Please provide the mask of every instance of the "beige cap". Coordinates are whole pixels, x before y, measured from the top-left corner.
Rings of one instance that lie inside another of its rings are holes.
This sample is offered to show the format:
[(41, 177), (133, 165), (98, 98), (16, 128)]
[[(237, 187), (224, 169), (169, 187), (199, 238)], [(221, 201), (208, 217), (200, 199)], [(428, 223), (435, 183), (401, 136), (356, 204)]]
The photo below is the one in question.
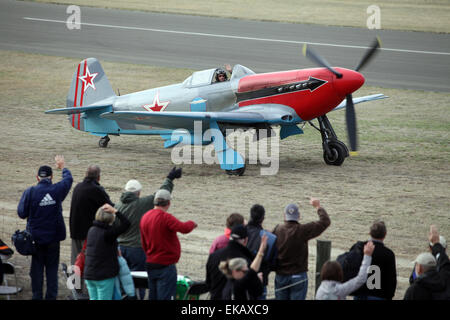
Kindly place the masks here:
[(140, 184), (138, 180), (132, 179), (130, 180), (129, 180), (125, 186), (125, 191), (132, 192), (136, 192), (141, 190), (142, 189), (142, 185)]

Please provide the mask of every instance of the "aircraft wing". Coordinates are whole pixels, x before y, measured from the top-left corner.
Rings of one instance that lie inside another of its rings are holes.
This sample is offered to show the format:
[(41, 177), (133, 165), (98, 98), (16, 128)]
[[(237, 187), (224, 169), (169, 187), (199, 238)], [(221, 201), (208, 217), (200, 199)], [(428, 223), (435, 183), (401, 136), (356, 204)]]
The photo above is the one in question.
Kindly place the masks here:
[[(373, 94), (375, 95), (371, 95), (355, 98), (353, 98), (353, 103), (356, 104), (364, 102), (378, 100), (388, 98), (388, 96), (386, 96), (383, 94)], [(332, 111), (334, 111), (345, 108), (346, 106), (346, 99), (344, 99), (339, 105), (335, 107)]]
[(299, 123), (300, 119), (292, 108), (283, 105), (273, 104), (263, 104), (261, 105), (255, 105), (222, 112), (174, 112), (169, 111), (163, 112), (129, 111), (119, 111), (102, 113), (101, 117), (107, 119), (157, 127), (175, 129), (179, 128), (192, 129), (194, 126), (194, 121), (202, 121), (208, 128), (211, 121), (215, 121), (219, 123), (248, 124), (258, 124), (265, 123), (275, 125)]

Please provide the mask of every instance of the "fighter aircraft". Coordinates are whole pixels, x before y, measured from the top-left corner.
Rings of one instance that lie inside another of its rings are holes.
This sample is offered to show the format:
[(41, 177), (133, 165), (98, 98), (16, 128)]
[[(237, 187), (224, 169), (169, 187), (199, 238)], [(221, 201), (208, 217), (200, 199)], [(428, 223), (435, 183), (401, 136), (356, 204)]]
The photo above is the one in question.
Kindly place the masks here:
[[(214, 68), (195, 72), (181, 83), (123, 95), (115, 94), (98, 60), (91, 58), (81, 61), (74, 73), (65, 108), (48, 110), (47, 114), (67, 114), (72, 127), (100, 137), (99, 147), (107, 147), (111, 135), (160, 135), (165, 141), (164, 146), (168, 148), (180, 144), (206, 145), (213, 143), (221, 168), (231, 175), (242, 175), (245, 170), (245, 162), (240, 154), (228, 146), (226, 139), (227, 129), (270, 129), (275, 126), (280, 126), (279, 137), (283, 139), (304, 132), (298, 125), (308, 122), (321, 133), (324, 159), (325, 164), (340, 166), (349, 155), (348, 147), (338, 139), (327, 117), (328, 112), (346, 108), (346, 120), (351, 152), (357, 152), (357, 134), (354, 104), (369, 101), (386, 98), (383, 94), (376, 94), (353, 99), (352, 93), (360, 88), (366, 79), (358, 72), (373, 57), (380, 45), (378, 38), (368, 50), (355, 70), (333, 67), (306, 44), (303, 48), (304, 55), (320, 66), (314, 68), (257, 74), (248, 68), (238, 64), (233, 67), (230, 79), (222, 68)], [(209, 129), (215, 129), (216, 134), (205, 140), (204, 132)], [(200, 134), (193, 129), (196, 121), (203, 125)], [(313, 119), (318, 119), (319, 128), (312, 123)]]

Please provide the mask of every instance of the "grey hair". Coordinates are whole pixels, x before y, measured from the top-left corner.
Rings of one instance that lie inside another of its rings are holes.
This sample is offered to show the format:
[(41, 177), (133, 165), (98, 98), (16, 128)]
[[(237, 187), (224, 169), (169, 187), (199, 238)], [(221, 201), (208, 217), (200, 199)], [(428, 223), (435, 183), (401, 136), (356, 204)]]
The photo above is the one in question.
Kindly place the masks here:
[(95, 220), (101, 222), (111, 225), (115, 220), (115, 215), (111, 213), (104, 211), (101, 206), (97, 211), (95, 216)]

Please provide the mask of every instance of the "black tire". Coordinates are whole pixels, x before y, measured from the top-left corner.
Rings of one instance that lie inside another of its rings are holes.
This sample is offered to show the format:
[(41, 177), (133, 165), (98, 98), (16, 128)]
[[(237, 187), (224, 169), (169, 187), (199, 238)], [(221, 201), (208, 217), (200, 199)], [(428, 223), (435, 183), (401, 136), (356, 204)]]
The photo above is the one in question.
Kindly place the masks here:
[(232, 170), (226, 170), (226, 174), (232, 176), (242, 176), (244, 173), (246, 168), (245, 164), (244, 167), (238, 169)]
[(346, 147), (342, 142), (338, 141), (333, 141), (329, 143), (328, 144), (328, 148), (329, 147), (333, 157), (329, 157), (326, 151), (324, 150), (323, 156), (326, 164), (331, 165), (339, 166), (342, 165), (345, 159), (348, 155), (348, 151)]
[(110, 138), (106, 136), (106, 137), (101, 138), (99, 141), (99, 147), (104, 148), (106, 148), (108, 145), (109, 140), (110, 142)]

